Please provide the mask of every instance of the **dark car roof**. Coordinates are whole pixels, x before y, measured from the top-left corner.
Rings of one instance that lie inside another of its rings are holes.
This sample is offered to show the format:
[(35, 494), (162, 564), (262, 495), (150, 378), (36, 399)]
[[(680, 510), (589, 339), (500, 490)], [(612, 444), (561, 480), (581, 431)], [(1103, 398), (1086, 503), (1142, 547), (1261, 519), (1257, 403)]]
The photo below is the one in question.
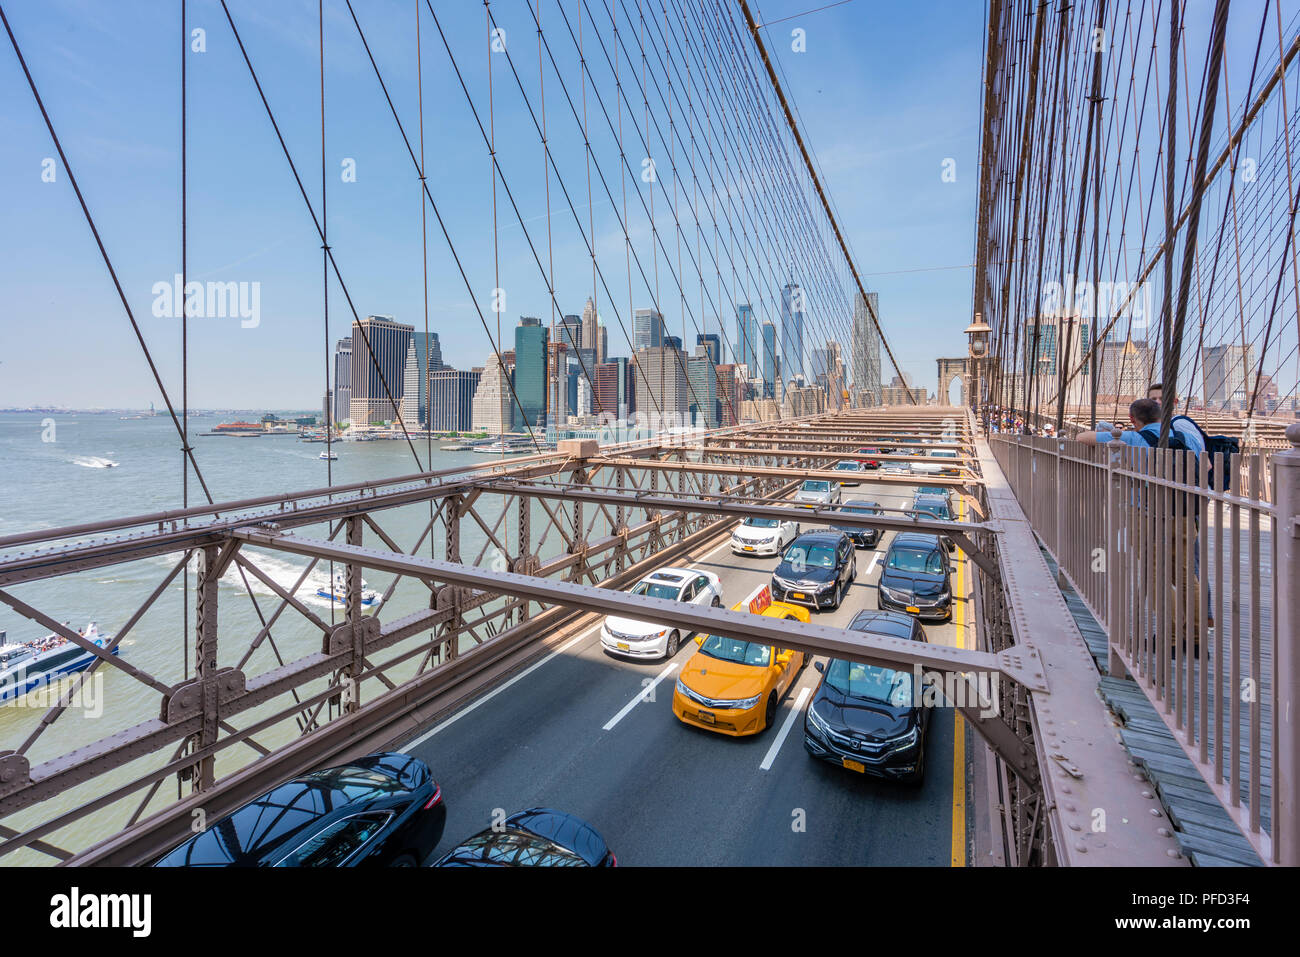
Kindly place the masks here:
[(868, 508), (879, 511), (881, 506), (878, 502), (861, 499), (851, 499), (841, 503), (841, 509)]
[(842, 532), (834, 531), (814, 531), (800, 534), (791, 544), (817, 544), (833, 546), (839, 543), (844, 536)]
[(561, 866), (600, 865), (609, 853), (606, 843), (591, 825), (572, 814), (548, 808), (532, 808), (509, 816), (501, 828), (489, 828), (476, 834), (452, 850), (439, 861), (439, 865), (488, 866), (513, 866), (542, 865)]
[(849, 630), (877, 634), (882, 634), (905, 639), (924, 639), (924, 634), (917, 626), (917, 622), (911, 615), (887, 610), (865, 610), (858, 613), (849, 625)]
[(382, 753), (361, 758), (347, 765), (311, 772), (273, 789), (218, 821), (159, 860), (157, 865), (257, 865), (273, 862), (294, 848), (293, 839), (330, 821), (369, 809), (404, 807), (413, 791), (431, 781), (431, 773), (422, 760), (398, 753)]
[(938, 548), (942, 547), (937, 535), (917, 532), (900, 532), (895, 535), (890, 545), (890, 549), (901, 546), (925, 548)]

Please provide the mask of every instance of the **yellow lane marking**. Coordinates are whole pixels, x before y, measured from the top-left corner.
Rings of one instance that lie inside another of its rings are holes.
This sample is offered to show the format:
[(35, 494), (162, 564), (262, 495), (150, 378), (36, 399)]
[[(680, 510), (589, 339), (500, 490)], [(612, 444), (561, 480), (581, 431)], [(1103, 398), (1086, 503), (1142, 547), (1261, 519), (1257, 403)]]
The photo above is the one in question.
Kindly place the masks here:
[[(952, 852), (951, 867), (966, 867), (966, 798), (965, 775), (965, 722), (960, 713), (954, 710), (954, 755), (953, 778), (952, 841)], [(954, 599), (960, 596), (961, 600), (953, 603), (953, 623), (955, 627), (955, 645), (960, 648), (965, 648), (964, 609), (966, 594), (964, 584), (964, 572), (967, 560), (964, 552), (960, 552), (960, 557), (957, 563), (957, 586)], [(964, 521), (964, 501), (958, 499), (958, 521)]]

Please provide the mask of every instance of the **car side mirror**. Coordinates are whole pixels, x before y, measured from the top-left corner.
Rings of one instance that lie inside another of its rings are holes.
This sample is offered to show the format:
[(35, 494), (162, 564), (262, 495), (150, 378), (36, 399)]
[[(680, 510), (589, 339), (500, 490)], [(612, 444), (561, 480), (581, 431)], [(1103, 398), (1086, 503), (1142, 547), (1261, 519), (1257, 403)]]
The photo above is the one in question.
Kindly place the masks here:
[(697, 645), (702, 645), (704, 641), (706, 636), (702, 635), (696, 635), (694, 640)]
[(783, 651), (777, 655), (777, 662), (780, 664), (789, 664), (793, 659), (794, 651)]
[(820, 673), (824, 674), (824, 664), (820, 661), (814, 661), (814, 668)]

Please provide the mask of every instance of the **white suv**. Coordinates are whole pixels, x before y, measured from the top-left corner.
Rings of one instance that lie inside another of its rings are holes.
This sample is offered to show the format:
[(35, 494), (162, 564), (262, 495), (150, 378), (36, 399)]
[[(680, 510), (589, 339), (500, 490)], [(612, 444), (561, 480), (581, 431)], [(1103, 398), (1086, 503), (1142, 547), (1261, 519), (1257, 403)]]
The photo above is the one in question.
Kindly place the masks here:
[[(678, 651), (682, 638), (693, 633), (671, 626), (622, 617), (608, 616), (601, 626), (601, 642), (605, 650), (614, 654), (637, 658), (654, 658), (673, 657)], [(631, 594), (722, 608), (722, 587), (719, 577), (711, 572), (682, 568), (666, 568), (647, 575), (631, 589)]]

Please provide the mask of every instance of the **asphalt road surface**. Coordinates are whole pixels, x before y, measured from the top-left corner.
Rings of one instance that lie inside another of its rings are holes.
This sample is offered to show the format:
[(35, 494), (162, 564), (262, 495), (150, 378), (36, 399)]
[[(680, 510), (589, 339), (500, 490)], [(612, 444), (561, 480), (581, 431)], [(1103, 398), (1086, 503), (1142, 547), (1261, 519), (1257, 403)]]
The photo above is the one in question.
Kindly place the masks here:
[[(965, 739), (950, 708), (932, 714), (928, 735), (926, 780), (920, 790), (857, 774), (812, 758), (802, 745), (803, 712), (821, 675), (809, 664), (783, 701), (774, 726), (753, 737), (734, 738), (683, 725), (670, 711), (677, 673), (698, 646), (687, 639), (673, 660), (625, 661), (602, 651), (597, 623), (543, 659), (408, 741), (403, 749), (425, 760), (443, 789), (448, 811), (446, 830), (435, 857), (502, 816), (533, 806), (549, 806), (576, 814), (598, 828), (622, 865), (716, 866), (721, 865), (965, 865), (966, 857)], [(725, 543), (693, 564), (720, 575), (727, 608), (769, 581), (778, 559), (733, 555)], [(846, 626), (858, 610), (876, 607), (875, 590), (890, 532), (875, 549), (857, 550), (857, 579), (839, 610), (814, 616), (816, 622)], [(929, 642), (956, 645), (970, 616), (970, 577), (958, 550), (953, 583), (957, 600), (953, 623), (925, 625)], [(910, 490), (869, 483), (844, 489), (844, 499), (871, 499), (890, 509), (909, 506)]]

